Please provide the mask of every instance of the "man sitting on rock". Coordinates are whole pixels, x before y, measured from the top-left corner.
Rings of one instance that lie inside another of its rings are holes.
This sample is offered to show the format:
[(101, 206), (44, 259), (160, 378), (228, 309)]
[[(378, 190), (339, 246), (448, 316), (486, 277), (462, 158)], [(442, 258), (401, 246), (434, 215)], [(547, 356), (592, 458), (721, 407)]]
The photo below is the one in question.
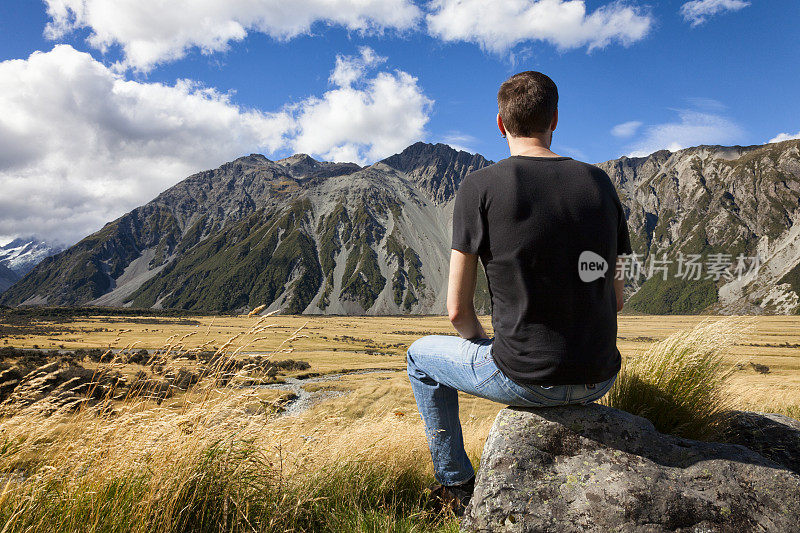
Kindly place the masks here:
[[(407, 351), (408, 375), (424, 424), (438, 484), (433, 490), (434, 499), (460, 513), (469, 500), (474, 484), (474, 471), (464, 447), (458, 411), (457, 390), (512, 406), (543, 407), (592, 402), (610, 390), (622, 362), (616, 345), (617, 313), (623, 307), (623, 283), (618, 256), (631, 253), (627, 224), (621, 203), (608, 175), (597, 167), (555, 154), (550, 148), (558, 120), (558, 91), (553, 81), (541, 72), (527, 71), (512, 76), (499, 87), (497, 126), (508, 143), (511, 156), (468, 175), (462, 180), (455, 200), (447, 304), (449, 318), (460, 336), (430, 335), (415, 341)], [(492, 306), (493, 338), (488, 338), (476, 315), (473, 303), (479, 257), (486, 273)]]

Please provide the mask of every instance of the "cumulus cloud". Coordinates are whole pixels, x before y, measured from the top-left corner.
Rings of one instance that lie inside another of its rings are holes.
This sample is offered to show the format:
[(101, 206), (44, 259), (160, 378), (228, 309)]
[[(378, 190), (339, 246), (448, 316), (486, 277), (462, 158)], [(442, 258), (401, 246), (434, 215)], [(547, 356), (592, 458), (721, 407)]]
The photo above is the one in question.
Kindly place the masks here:
[(55, 40), (77, 29), (86, 28), (90, 30), (88, 43), (101, 51), (118, 44), (125, 58), (117, 67), (121, 69), (132, 68), (145, 71), (159, 63), (179, 59), (195, 47), (205, 54), (226, 50), (230, 43), (243, 40), (249, 32), (261, 32), (281, 41), (311, 32), (315, 23), (323, 23), (365, 33), (410, 29), (417, 26), (422, 13), (410, 0), (232, 0), (89, 0), (45, 0), (49, 21), (44, 34)]
[(615, 41), (627, 45), (640, 40), (647, 35), (653, 23), (652, 17), (641, 8), (621, 2), (609, 3), (589, 13), (583, 0), (433, 0), (429, 5), (430, 12), (426, 16), (429, 34), (446, 41), (461, 41), (478, 43), (484, 49), (498, 53), (506, 52), (519, 43), (532, 40), (546, 41), (562, 49), (586, 47), (590, 50), (604, 47)]
[(642, 125), (642, 122), (638, 121), (629, 121), (617, 125), (612, 128), (610, 132), (613, 136), (621, 138), (628, 138), (633, 136), (639, 129)]
[(433, 101), (424, 94), (416, 78), (403, 71), (379, 72), (373, 77), (367, 77), (367, 70), (385, 61), (368, 47), (363, 47), (359, 56), (339, 56), (330, 78), (334, 88), (320, 97), (312, 97), (288, 108), (295, 121), (291, 142), (294, 151), (318, 155), (327, 160), (363, 163), (377, 160), (397, 152), (425, 136), (425, 126), (428, 122)]
[(281, 146), (281, 134), (292, 122), (286, 113), (269, 114), (241, 109), (230, 102), (229, 96), (184, 80), (171, 85), (126, 81), (93, 58), (66, 45), (58, 45), (50, 53), (35, 52), (27, 59), (3, 61), (0, 65), (0, 148), (0, 214), (0, 235), (34, 234), (67, 243), (97, 228), (189, 174), (240, 155), (244, 148), (274, 150)]
[(731, 119), (722, 115), (693, 110), (677, 110), (679, 120), (666, 123), (646, 126), (642, 138), (629, 147), (629, 156), (634, 157), (645, 156), (662, 149), (674, 151), (693, 146), (705, 144), (728, 144), (733, 143), (740, 139), (744, 133), (741, 127)]
[(330, 82), (341, 87), (348, 87), (358, 80), (363, 77), (367, 69), (374, 67), (386, 61), (385, 57), (378, 56), (372, 48), (366, 46), (359, 48), (360, 56), (353, 56), (337, 55), (335, 66), (329, 78)]
[(777, 136), (766, 142), (773, 143), (796, 139), (800, 139), (800, 132), (794, 133), (796, 134), (782, 133), (778, 134)]
[(709, 18), (718, 14), (730, 11), (738, 11), (750, 5), (750, 1), (738, 0), (695, 0), (684, 3), (680, 8), (680, 12), (686, 22), (689, 22), (693, 27), (703, 24)]
[(232, 102), (230, 96), (184, 79), (172, 85), (131, 81), (68, 45), (59, 45), (49, 52), (36, 52), (27, 59), (0, 61), (0, 190), (0, 235), (35, 235), (69, 244), (140, 204), (188, 175), (254, 151), (274, 152), (291, 148), (331, 159), (363, 162), (387, 156), (422, 138), (432, 103), (421, 91), (416, 79), (403, 71), (381, 72), (370, 78), (366, 71), (376, 55), (368, 49), (355, 58), (341, 57), (341, 63), (364, 65), (356, 76), (332, 76), (334, 87), (319, 97), (310, 97), (273, 112), (243, 109)]

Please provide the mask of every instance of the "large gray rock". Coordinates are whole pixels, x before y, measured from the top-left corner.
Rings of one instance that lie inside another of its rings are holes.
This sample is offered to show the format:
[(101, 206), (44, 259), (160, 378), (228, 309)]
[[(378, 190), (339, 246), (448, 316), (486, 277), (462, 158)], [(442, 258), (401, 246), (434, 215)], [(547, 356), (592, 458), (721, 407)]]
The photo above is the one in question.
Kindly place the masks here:
[(740, 444), (782, 465), (800, 475), (800, 421), (780, 414), (772, 414), (742, 411), (736, 411), (729, 416), (728, 424), (729, 428), (725, 437), (726, 442)]
[(800, 532), (800, 477), (784, 466), (740, 445), (700, 442), (661, 434), (645, 419), (605, 406), (592, 404), (587, 406), (569, 406), (535, 410), (508, 408), (499, 413), (485, 445), (472, 501), (467, 509), (462, 526), (465, 531), (552, 532), (599, 531), (641, 532), (681, 531), (702, 532), (729, 531), (746, 532), (755, 531)]

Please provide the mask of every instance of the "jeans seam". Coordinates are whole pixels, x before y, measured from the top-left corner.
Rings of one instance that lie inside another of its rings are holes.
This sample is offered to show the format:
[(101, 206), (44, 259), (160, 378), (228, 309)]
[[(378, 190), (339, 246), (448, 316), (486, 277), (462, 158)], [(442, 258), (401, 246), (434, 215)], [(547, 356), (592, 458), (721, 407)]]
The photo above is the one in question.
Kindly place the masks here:
[(500, 373), (500, 369), (496, 369), (494, 372), (484, 379), (475, 385), (476, 390), (480, 390), (481, 389), (492, 379)]
[[(510, 394), (516, 397), (525, 402), (531, 403), (537, 406), (547, 406), (548, 402), (553, 401), (544, 397), (540, 398), (535, 396), (531, 397), (526, 397), (514, 390), (513, 386), (517, 385), (507, 378), (502, 381), (502, 387)], [(523, 387), (526, 392), (530, 389)]]

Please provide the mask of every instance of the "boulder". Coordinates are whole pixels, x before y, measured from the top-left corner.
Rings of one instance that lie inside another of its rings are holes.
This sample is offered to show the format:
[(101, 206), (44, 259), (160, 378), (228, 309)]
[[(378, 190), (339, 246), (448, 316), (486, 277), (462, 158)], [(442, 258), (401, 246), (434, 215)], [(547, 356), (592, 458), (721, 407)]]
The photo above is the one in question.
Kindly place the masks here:
[(800, 532), (800, 477), (785, 465), (738, 444), (700, 442), (661, 434), (647, 420), (619, 410), (596, 404), (537, 409), (506, 408), (498, 414), (484, 448), (473, 496), (461, 525), (464, 531), (519, 532), (651, 532), (674, 531), (694, 532), (761, 531)]
[(782, 465), (800, 475), (800, 421), (781, 414), (735, 411), (730, 416), (727, 423), (728, 427), (724, 441), (742, 445)]

